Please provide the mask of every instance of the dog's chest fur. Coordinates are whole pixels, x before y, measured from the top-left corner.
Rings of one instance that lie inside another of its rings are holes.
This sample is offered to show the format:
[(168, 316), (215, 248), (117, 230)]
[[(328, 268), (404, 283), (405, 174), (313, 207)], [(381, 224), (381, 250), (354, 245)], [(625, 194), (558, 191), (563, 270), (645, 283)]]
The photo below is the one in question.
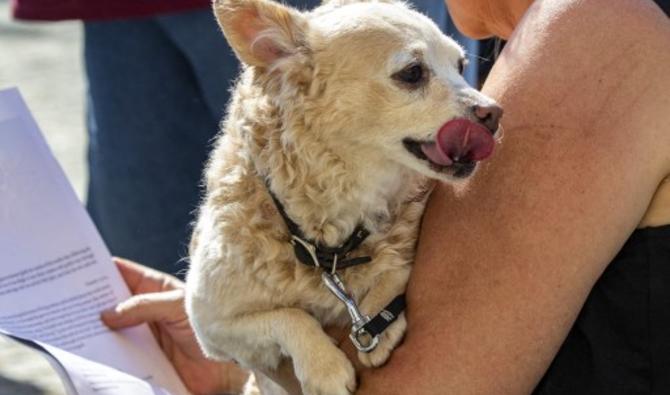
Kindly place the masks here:
[[(217, 309), (217, 314), (230, 317), (245, 313), (271, 310), (278, 307), (297, 307), (308, 311), (323, 324), (345, 323), (348, 317), (343, 305), (322, 284), (320, 269), (304, 265), (295, 258), (288, 231), (269, 195), (266, 180), (284, 203), (288, 215), (301, 226), (306, 236), (331, 245), (345, 241), (357, 224), (362, 223), (372, 234), (350, 256), (372, 256), (372, 262), (344, 270), (341, 276), (349, 289), (359, 301), (375, 284), (380, 273), (405, 266), (407, 271), (413, 258), (418, 226), (428, 190), (426, 179), (412, 173), (398, 174), (399, 180), (389, 180), (388, 185), (356, 185), (356, 180), (347, 179), (346, 167), (326, 149), (314, 146), (315, 142), (304, 142), (313, 146), (288, 147), (282, 139), (282, 129), (299, 127), (301, 120), (290, 120), (267, 100), (247, 76), (238, 84), (222, 136), (217, 143), (206, 173), (207, 194), (200, 211), (191, 247), (192, 266), (189, 276), (190, 292), (202, 300), (206, 300)], [(378, 189), (369, 192), (365, 187)]]

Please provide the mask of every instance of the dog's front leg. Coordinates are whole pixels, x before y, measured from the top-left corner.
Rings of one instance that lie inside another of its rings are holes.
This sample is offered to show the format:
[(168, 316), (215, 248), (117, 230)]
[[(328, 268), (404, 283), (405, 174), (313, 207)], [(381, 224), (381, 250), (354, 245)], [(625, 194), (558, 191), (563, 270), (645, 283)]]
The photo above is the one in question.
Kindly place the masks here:
[[(252, 339), (260, 344), (274, 343), (280, 347), (283, 354), (289, 355), (293, 361), (295, 373), (301, 384), (304, 395), (350, 395), (356, 388), (355, 372), (351, 363), (340, 349), (336, 347), (331, 338), (325, 333), (317, 320), (303, 310), (292, 308), (281, 308), (276, 310), (247, 314), (230, 321), (227, 326), (226, 331), (234, 337), (243, 336), (243, 338)], [(253, 361), (249, 361), (250, 365), (254, 365)]]
[[(372, 317), (379, 313), (384, 308), (397, 296), (405, 292), (406, 285), (409, 277), (410, 267), (408, 266), (386, 272), (379, 277), (375, 283), (376, 284), (363, 299), (360, 306), (362, 312)], [(403, 311), (398, 317), (380, 336), (378, 346), (372, 351), (367, 353), (363, 352), (358, 353), (359, 360), (366, 366), (371, 367), (378, 367), (385, 363), (393, 350), (402, 339), (405, 333), (407, 322)]]

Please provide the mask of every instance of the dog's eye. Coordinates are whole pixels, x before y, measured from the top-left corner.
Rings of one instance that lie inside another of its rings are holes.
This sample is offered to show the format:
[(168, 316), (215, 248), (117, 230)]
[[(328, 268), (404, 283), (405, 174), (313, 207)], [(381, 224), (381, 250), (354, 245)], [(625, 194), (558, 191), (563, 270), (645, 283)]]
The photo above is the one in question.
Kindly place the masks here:
[(458, 68), (459, 74), (463, 75), (464, 70), (467, 64), (467, 60), (464, 58), (460, 58), (458, 62)]
[(417, 85), (423, 81), (425, 76), (425, 72), (423, 66), (420, 64), (416, 63), (408, 66), (402, 70), (394, 74), (393, 78), (404, 83), (411, 85)]

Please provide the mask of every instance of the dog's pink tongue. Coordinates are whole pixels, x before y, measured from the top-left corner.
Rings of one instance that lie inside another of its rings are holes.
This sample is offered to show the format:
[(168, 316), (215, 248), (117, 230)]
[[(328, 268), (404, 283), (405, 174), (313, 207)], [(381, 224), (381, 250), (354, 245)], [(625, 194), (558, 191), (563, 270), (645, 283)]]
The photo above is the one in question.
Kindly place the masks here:
[(495, 144), (492, 134), (486, 127), (478, 123), (465, 119), (458, 118), (447, 123), (439, 130), (434, 143), (426, 143), (421, 146), (423, 153), (432, 161), (443, 166), (447, 166), (457, 161), (465, 162), (478, 161), (486, 159), (492, 154)]

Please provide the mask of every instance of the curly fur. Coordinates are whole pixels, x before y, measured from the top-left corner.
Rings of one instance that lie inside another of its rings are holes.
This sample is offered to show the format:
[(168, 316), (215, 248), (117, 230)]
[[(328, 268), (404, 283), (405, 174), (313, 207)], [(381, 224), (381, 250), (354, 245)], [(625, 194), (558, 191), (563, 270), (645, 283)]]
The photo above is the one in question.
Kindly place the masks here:
[[(249, 368), (269, 372), (285, 357), (290, 355), (305, 395), (348, 395), (356, 389), (352, 365), (322, 330), (322, 325), (346, 325), (349, 321), (345, 307), (323, 286), (319, 270), (298, 263), (289, 242), (289, 234), (268, 193), (268, 184), (284, 205), (289, 216), (300, 225), (306, 236), (332, 246), (341, 244), (360, 222), (372, 233), (354, 254), (374, 257), (372, 263), (347, 269), (341, 275), (365, 314), (374, 315), (405, 288), (413, 259), (418, 227), (430, 186), (429, 177), (455, 182), (451, 175), (436, 173), (401, 147), (403, 137), (430, 138), (449, 119), (466, 115), (473, 102), (491, 101), (465, 85), (455, 66), (464, 52), (423, 16), (408, 9), (403, 3), (333, 1), (307, 14), (266, 0), (219, 0), (213, 6), (226, 38), (246, 66), (234, 90), (228, 113), (206, 169), (206, 195), (200, 209), (192, 240), (187, 287), (187, 310), (205, 355), (218, 360), (232, 359)], [(433, 79), (418, 91), (409, 91), (388, 77), (412, 56), (429, 64)], [(387, 330), (374, 353), (359, 355), (365, 365), (376, 366), (384, 363), (405, 332), (404, 315)]]

